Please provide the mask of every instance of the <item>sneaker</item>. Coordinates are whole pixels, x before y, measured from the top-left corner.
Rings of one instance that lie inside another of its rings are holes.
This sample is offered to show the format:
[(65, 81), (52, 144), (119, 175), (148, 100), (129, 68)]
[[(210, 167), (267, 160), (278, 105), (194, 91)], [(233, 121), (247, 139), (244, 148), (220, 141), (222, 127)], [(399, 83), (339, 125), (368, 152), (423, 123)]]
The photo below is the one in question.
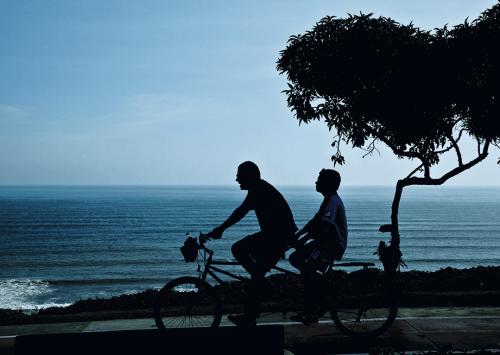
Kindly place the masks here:
[(237, 315), (228, 315), (228, 317), (227, 317), (231, 322), (237, 326), (242, 327), (249, 327), (256, 326), (256, 318), (246, 314), (239, 314)]
[(301, 323), (305, 325), (308, 325), (318, 323), (319, 319), (319, 317), (317, 314), (313, 314), (308, 312), (301, 312), (294, 315), (290, 316), (290, 320)]

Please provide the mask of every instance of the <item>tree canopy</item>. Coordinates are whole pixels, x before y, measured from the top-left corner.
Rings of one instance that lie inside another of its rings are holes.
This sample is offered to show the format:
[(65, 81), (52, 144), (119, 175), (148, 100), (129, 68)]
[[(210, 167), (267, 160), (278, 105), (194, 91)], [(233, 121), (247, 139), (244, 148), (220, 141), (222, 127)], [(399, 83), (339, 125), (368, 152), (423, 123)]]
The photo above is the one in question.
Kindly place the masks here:
[[(445, 27), (432, 31), (424, 31), (412, 25), (402, 25), (389, 18), (361, 14), (345, 18), (325, 17), (310, 31), (290, 38), (287, 48), (281, 52), (277, 67), (281, 73), (286, 73), (289, 80), (288, 103), (301, 123), (324, 117), (329, 127), (337, 130), (338, 138), (357, 147), (367, 146), (372, 138), (384, 142), (400, 157), (418, 158), (429, 166), (439, 162), (440, 148), (445, 149), (458, 139), (458, 133), (464, 130), (483, 142), (487, 140), (498, 144), (500, 137), (500, 84), (499, 52), (496, 48), (500, 40), (500, 5), (496, 5), (472, 23), (467, 22), (452, 29)], [(339, 151), (333, 158), (336, 163), (344, 163)]]
[[(331, 160), (342, 165), (345, 161), (340, 149), (341, 143), (364, 149), (371, 154), (379, 142), (386, 144), (399, 157), (418, 161), (415, 170), (399, 181), (393, 205), (392, 223), (396, 227), (392, 237), (397, 236), (397, 213), (402, 187), (410, 185), (438, 185), (485, 159), (491, 145), (500, 146), (500, 52), (496, 49), (500, 41), (500, 2), (483, 13), (478, 19), (449, 28), (446, 26), (429, 31), (420, 29), (412, 24), (404, 25), (385, 17), (375, 17), (371, 14), (350, 15), (346, 18), (324, 17), (307, 33), (291, 36), (277, 63), (277, 70), (288, 77), (287, 101), (297, 119), (304, 123), (322, 119), (337, 133), (332, 144), (337, 149)], [(431, 167), (439, 163), (441, 155), (449, 151), (456, 152), (457, 167), (437, 178), (431, 175)], [(477, 140), (477, 157), (466, 163), (462, 156), (461, 141), (466, 134)]]

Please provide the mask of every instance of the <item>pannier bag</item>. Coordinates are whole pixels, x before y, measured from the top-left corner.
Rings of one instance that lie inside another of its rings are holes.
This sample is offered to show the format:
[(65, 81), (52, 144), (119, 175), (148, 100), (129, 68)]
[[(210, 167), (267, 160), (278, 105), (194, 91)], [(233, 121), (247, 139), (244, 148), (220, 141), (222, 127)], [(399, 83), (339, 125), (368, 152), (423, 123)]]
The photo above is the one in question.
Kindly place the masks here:
[(181, 252), (183, 255), (185, 262), (194, 262), (196, 259), (199, 246), (196, 238), (190, 237), (188, 237), (185, 241), (183, 246), (180, 248)]
[(392, 273), (396, 271), (400, 266), (406, 267), (405, 263), (402, 259), (402, 253), (398, 246), (392, 244), (386, 245), (385, 241), (380, 241), (377, 251), (374, 254), (378, 255), (382, 263), (383, 263), (384, 271), (388, 273)]

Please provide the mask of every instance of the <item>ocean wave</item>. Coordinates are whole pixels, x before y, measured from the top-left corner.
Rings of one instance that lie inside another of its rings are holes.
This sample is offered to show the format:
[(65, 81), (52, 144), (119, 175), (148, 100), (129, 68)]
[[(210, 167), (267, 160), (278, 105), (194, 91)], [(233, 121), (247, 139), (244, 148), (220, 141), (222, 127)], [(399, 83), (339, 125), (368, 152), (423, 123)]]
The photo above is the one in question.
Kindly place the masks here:
[[(160, 287), (171, 279), (161, 278), (117, 278), (95, 279), (74, 279), (52, 280), (20, 279), (14, 279), (0, 280), (0, 309), (7, 309), (22, 310), (28, 312), (36, 311), (40, 309), (51, 307), (66, 307), (78, 299), (95, 297), (106, 298), (118, 295), (136, 293), (152, 287)], [(54, 293), (60, 293), (60, 289), (65, 289), (66, 294), (71, 287), (78, 287), (79, 292), (67, 294), (63, 301)]]
[(121, 259), (99, 260), (31, 260), (10, 260), (3, 263), (11, 267), (20, 267), (29, 268), (34, 266), (46, 268), (77, 267), (108, 267), (121, 266), (125, 267), (155, 265), (160, 267), (165, 265), (178, 264), (180, 260), (180, 257), (176, 259), (169, 258), (155, 259), (125, 260)]
[(69, 305), (69, 303), (54, 302), (46, 301), (42, 303), (35, 301), (37, 297), (43, 298), (49, 295), (52, 291), (48, 282), (40, 280), (18, 279), (10, 279), (8, 280), (0, 280), (0, 293), (2, 296), (0, 299), (0, 308), (7, 309), (34, 310), (55, 306), (62, 307)]
[(66, 286), (75, 285), (79, 286), (92, 285), (117, 285), (146, 284), (150, 284), (162, 282), (166, 280), (163, 278), (155, 278), (149, 277), (143, 278), (139, 277), (134, 278), (132, 277), (130, 278), (114, 278), (92, 279), (68, 279), (46, 280), (40, 281), (55, 286)]

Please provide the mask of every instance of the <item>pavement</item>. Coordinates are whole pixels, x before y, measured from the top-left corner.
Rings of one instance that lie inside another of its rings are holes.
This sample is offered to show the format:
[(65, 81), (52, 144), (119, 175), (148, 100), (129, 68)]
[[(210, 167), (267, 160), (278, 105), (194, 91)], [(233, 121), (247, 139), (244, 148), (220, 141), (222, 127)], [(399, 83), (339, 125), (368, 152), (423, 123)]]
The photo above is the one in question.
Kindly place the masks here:
[[(390, 329), (380, 337), (369, 341), (353, 339), (341, 333), (328, 318), (322, 318), (318, 324), (307, 326), (292, 322), (283, 317), (281, 313), (264, 314), (259, 320), (259, 324), (279, 324), (284, 326), (285, 338), (285, 353), (305, 354), (367, 353), (372, 349), (388, 349), (393, 352), (432, 351), (440, 351), (447, 350), (462, 351), (484, 349), (500, 349), (500, 307), (469, 307), (465, 308), (453, 307), (441, 308), (401, 308), (398, 313), (398, 318)], [(0, 326), (0, 354), (14, 354), (15, 337), (20, 335), (118, 331), (125, 330), (155, 330), (156, 326), (152, 318), (144, 319), (128, 319), (42, 324), (14, 325)], [(220, 326), (232, 326), (225, 316)]]

